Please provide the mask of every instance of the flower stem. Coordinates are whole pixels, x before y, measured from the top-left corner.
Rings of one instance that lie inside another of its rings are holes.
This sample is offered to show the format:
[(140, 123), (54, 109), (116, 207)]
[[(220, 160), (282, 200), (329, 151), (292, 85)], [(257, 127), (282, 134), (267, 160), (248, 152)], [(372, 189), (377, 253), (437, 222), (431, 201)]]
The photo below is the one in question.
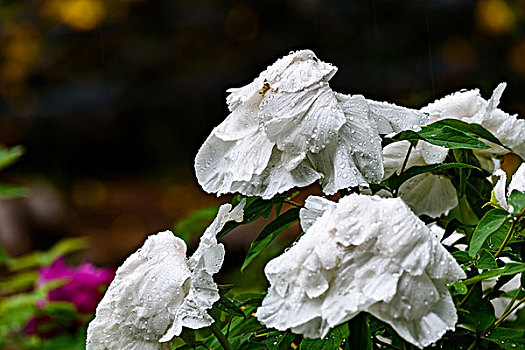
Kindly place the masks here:
[(213, 333), (219, 342), (222, 346), (224, 350), (233, 350), (233, 349), (227, 338), (225, 336), (217, 326), (214, 322), (210, 327), (210, 329)]
[(413, 143), (411, 142), (406, 155), (401, 169), (400, 172), (400, 174), (403, 173), (408, 162), (409, 157), (413, 148)]
[(503, 250), (507, 244), (511, 237), (514, 229), (518, 221), (517, 217), (516, 219), (515, 217), (512, 222), (511, 226), (503, 242), (495, 254), (494, 253), (494, 258), (497, 258)]
[(521, 304), (525, 302), (525, 297), (524, 297), (515, 305), (509, 309), (497, 320), (494, 323), (491, 327), (489, 327), (485, 333), (489, 333), (508, 317), (512, 312), (518, 308)]

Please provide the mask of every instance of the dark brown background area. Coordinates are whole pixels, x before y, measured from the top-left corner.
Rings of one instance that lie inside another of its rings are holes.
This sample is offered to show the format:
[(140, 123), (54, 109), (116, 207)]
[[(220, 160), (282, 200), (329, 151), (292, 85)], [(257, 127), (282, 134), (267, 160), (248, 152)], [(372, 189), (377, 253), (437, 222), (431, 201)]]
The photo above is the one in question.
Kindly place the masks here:
[[(369, 98), (394, 102), (419, 108), (433, 99), (463, 88), (479, 87), (486, 98), (500, 81), (509, 82), (501, 106), (506, 112), (525, 114), (525, 0), (434, 0), (430, 1), (352, 0), (221, 1), (217, 0), (12, 0), (0, 4), (0, 143), (9, 145), (22, 144), (27, 149), (24, 158), (1, 176), (7, 180), (25, 183), (31, 188), (44, 188), (52, 199), (44, 200), (37, 196), (49, 213), (39, 219), (24, 200), (11, 201), (20, 217), (17, 229), (0, 229), (22, 241), (17, 253), (33, 248), (44, 248), (61, 236), (85, 234), (94, 237), (95, 248), (90, 258), (103, 263), (117, 263), (139, 245), (146, 234), (170, 227), (174, 221), (194, 209), (219, 202), (213, 196), (202, 193), (193, 177), (193, 157), (211, 129), (227, 116), (226, 88), (241, 86), (251, 81), (268, 65), (291, 50), (310, 48), (322, 59), (340, 68), (330, 85), (339, 92), (362, 94)], [(50, 210), (51, 200), (57, 200), (57, 210)]]

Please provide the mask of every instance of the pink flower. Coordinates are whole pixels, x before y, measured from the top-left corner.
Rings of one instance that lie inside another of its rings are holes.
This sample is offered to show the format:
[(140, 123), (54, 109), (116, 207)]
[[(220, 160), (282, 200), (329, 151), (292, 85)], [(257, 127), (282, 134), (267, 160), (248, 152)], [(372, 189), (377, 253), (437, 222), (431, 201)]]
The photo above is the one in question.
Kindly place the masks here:
[(48, 282), (59, 279), (66, 279), (65, 284), (48, 292), (47, 301), (60, 301), (72, 303), (81, 314), (91, 314), (96, 308), (103, 295), (101, 286), (107, 285), (114, 279), (114, 270), (111, 268), (98, 268), (86, 261), (77, 267), (68, 266), (63, 258), (57, 258), (50, 266), (41, 268), (39, 278), (37, 282), (37, 288)]

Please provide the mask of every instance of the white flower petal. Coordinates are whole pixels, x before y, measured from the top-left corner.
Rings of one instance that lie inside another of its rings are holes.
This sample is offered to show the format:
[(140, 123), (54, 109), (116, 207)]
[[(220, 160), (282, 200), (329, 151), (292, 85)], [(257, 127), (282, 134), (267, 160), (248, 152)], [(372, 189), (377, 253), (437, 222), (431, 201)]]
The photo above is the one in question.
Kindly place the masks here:
[(501, 169), (499, 169), (494, 172), (494, 176), (500, 177), (499, 178), (494, 187), (493, 190), (494, 197), (501, 207), (507, 210), (509, 209), (507, 202), (506, 187), (507, 176), (506, 172)]
[(256, 94), (242, 105), (232, 110), (232, 111), (223, 122), (214, 129), (212, 133), (221, 140), (230, 141), (238, 140), (253, 134), (259, 129), (257, 118), (257, 109), (263, 97), (259, 94)]
[(445, 159), (448, 153), (448, 149), (443, 147), (437, 146), (424, 141), (419, 141), (417, 147), (420, 153), (424, 160), (428, 164), (437, 164), (442, 163)]
[(198, 249), (191, 259), (186, 260), (186, 246), (183, 240), (166, 231), (148, 237), (143, 246), (129, 257), (117, 271), (114, 279), (97, 308), (95, 319), (89, 323), (86, 347), (89, 350), (143, 350), (171, 349), (167, 342), (180, 333), (183, 327), (200, 328), (210, 325), (214, 321), (206, 312), (219, 297), (217, 287), (211, 276), (221, 267), (224, 256), (224, 247), (216, 240), (215, 236), (228, 220), (242, 220), (244, 200), (233, 211), (230, 204), (222, 205), (214, 221), (203, 235)]
[(226, 91), (230, 93), (229, 94), (226, 100), (230, 111), (233, 111), (240, 106), (250, 100), (258, 96), (261, 98), (261, 93), (265, 82), (265, 78), (262, 74), (251, 83), (243, 87), (239, 88), (231, 88)]
[(335, 208), (336, 203), (325, 198), (316, 196), (310, 196), (306, 199), (304, 207), (300, 211), (300, 220), (301, 228), (306, 232), (316, 220), (324, 214), (326, 210)]
[[(499, 318), (503, 315), (507, 307), (511, 301), (511, 298), (498, 297), (490, 300), (495, 309), (494, 312), (496, 317)], [(514, 291), (520, 287), (521, 274), (518, 274), (511, 279), (511, 280), (501, 287), (502, 292), (509, 292)], [(513, 321), (517, 319), (517, 313), (525, 306), (521, 305), (506, 318), (507, 321)], [(494, 287), (495, 282), (483, 282), (482, 286), (484, 290)], [(515, 301), (513, 305), (514, 305), (519, 301)], [(505, 262), (511, 262), (510, 260)]]
[(487, 102), (481, 98), (480, 93), (478, 89), (468, 91), (464, 90), (451, 94), (428, 105), (422, 108), (421, 111), (429, 114), (430, 118), (429, 123), (442, 119), (450, 118), (455, 119), (460, 119), (473, 117), (477, 113), (486, 106)]
[(277, 194), (285, 192), (295, 187), (304, 187), (309, 185), (318, 180), (321, 176), (312, 166), (310, 162), (306, 159), (297, 162), (298, 158), (292, 158), (294, 164), (296, 164), (295, 168), (290, 169), (288, 160), (290, 159), (288, 155), (274, 148), (267, 166), (260, 175), (255, 175), (248, 181), (240, 181), (232, 183), (230, 192), (238, 192), (248, 196), (260, 196), (265, 199), (271, 198)]
[[(458, 205), (457, 193), (451, 181), (445, 177), (429, 173), (425, 173), (413, 177), (404, 182), (399, 189), (399, 195), (412, 209), (418, 215), (427, 215), (431, 217), (438, 217), (445, 214)], [(387, 145), (383, 150), (385, 177), (389, 176), (400, 171), (405, 160), (410, 144), (407, 140)], [(438, 161), (447, 154), (448, 150), (420, 141), (416, 147), (412, 149), (405, 167), (406, 170), (413, 166), (419, 166), (428, 165), (427, 161)], [(427, 159), (423, 156), (426, 155)]]
[(316, 170), (323, 174), (321, 182), (325, 194), (333, 194), (341, 189), (361, 185), (366, 185), (371, 182), (376, 183), (380, 182), (383, 176), (383, 168), (381, 151), (381, 139), (368, 119), (368, 105), (365, 99), (359, 95), (351, 96), (339, 95), (338, 98), (345, 113), (346, 121), (340, 129), (336, 140), (319, 152), (309, 154), (309, 158)]
[(376, 122), (379, 134), (389, 134), (393, 132), (398, 132), (404, 130), (413, 130), (417, 131), (428, 122), (428, 116), (420, 111), (399, 106), (385, 102), (379, 102), (371, 100), (367, 100), (370, 110), (370, 118)]
[(259, 175), (267, 168), (274, 146), (265, 136), (263, 132), (258, 131), (249, 136), (235, 141), (225, 141), (219, 138), (212, 133), (201, 147), (195, 159), (195, 168), (198, 181), (205, 191), (220, 194), (233, 192), (232, 186), (236, 182), (247, 182), (251, 180), (253, 176)]
[[(386, 178), (400, 171), (402, 167), (408, 152), (410, 146), (410, 142), (406, 141), (400, 141), (389, 144), (383, 148), (383, 154), (384, 176)], [(424, 165), (425, 163), (424, 159), (421, 155), (416, 149), (412, 149), (406, 164), (405, 169), (409, 168), (416, 165)]]
[(268, 93), (261, 104), (259, 115), (263, 124), (269, 140), (276, 143), (279, 150), (292, 153), (311, 152), (317, 152), (323, 148), (336, 137), (338, 131), (345, 121), (345, 117), (338, 103), (334, 93), (326, 83), (317, 85), (308, 89), (292, 93)]
[(431, 217), (438, 217), (447, 213), (458, 205), (457, 192), (449, 178), (429, 173), (425, 173), (413, 177), (404, 182), (399, 189), (399, 195), (412, 209), (416, 215), (427, 215)]
[(522, 163), (518, 169), (516, 171), (512, 177), (511, 181), (508, 188), (508, 195), (510, 195), (514, 189), (523, 192), (525, 192), (525, 163)]
[(301, 50), (292, 53), (278, 60), (273, 64), (262, 74), (273, 90), (277, 90), (281, 92), (298, 92), (320, 82), (326, 82), (333, 77), (337, 70), (337, 68), (329, 64), (319, 60), (311, 50)]
[(265, 273), (270, 283), (270, 290), (255, 315), (264, 325), (282, 330), (290, 329), (307, 337), (322, 337), (333, 327), (352, 318), (361, 311), (367, 312), (391, 324), (403, 337), (417, 346), (423, 347), (439, 339), (446, 330), (453, 329), (457, 318), (454, 305), (445, 285), (466, 276), (453, 257), (442, 247), (437, 239), (399, 198), (389, 199), (354, 194), (341, 199), (339, 203), (330, 205), (322, 199), (308, 199), (300, 216), (308, 221), (318, 217), (314, 224), (308, 222), (304, 226), (308, 230), (293, 247), (267, 264)]
[(493, 112), (481, 122), (481, 125), (491, 132), (505, 145), (509, 147), (522, 158), (525, 159), (525, 139), (523, 135), (525, 135), (525, 120), (521, 119), (518, 119), (516, 115), (511, 115), (499, 109), (493, 111)]

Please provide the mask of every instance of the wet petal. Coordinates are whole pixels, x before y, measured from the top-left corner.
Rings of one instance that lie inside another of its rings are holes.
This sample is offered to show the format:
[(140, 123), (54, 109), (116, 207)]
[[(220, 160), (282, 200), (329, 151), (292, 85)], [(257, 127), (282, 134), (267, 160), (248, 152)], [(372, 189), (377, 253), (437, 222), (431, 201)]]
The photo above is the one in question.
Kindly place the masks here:
[(234, 141), (225, 141), (219, 138), (212, 133), (201, 147), (195, 159), (195, 167), (197, 179), (199, 183), (205, 191), (219, 194), (234, 192), (233, 185), (236, 182), (245, 182), (262, 173), (268, 165), (274, 146), (266, 137), (263, 132), (258, 131), (253, 134), (244, 138)]
[(412, 209), (416, 215), (427, 215), (431, 217), (438, 217), (447, 213), (458, 205), (457, 193), (450, 179), (429, 173), (424, 173), (409, 179), (399, 188), (399, 195)]
[(117, 270), (116, 277), (110, 285), (97, 309), (95, 318), (89, 325), (86, 345), (88, 350), (116, 350), (125, 349), (134, 350), (149, 349), (154, 350), (172, 348), (167, 342), (180, 333), (183, 327), (198, 329), (210, 325), (214, 320), (206, 313), (219, 298), (217, 287), (212, 276), (221, 267), (224, 257), (224, 248), (214, 237), (228, 221), (234, 220), (238, 221), (242, 220), (244, 200), (235, 209), (231, 210), (231, 204), (226, 204), (221, 207), (216, 218), (203, 235), (197, 250), (189, 260), (186, 259), (186, 245), (183, 240), (175, 236), (168, 230), (149, 237), (141, 248), (127, 258), (121, 267)]
[(273, 64), (262, 74), (273, 90), (281, 92), (298, 92), (308, 88), (320, 82), (326, 82), (333, 77), (337, 70), (337, 68), (318, 59), (312, 51), (308, 50), (301, 50), (292, 53), (278, 60)]
[(371, 100), (367, 100), (370, 110), (370, 117), (377, 124), (378, 132), (381, 134), (388, 134), (394, 132), (399, 132), (405, 130), (420, 130), (422, 126), (428, 122), (428, 117), (426, 114), (416, 110), (399, 106), (385, 102), (379, 102)]
[(165, 231), (158, 234), (150, 236), (139, 250), (131, 255), (117, 271), (116, 276), (97, 308), (95, 319), (88, 325), (87, 350), (110, 349), (123, 349), (125, 345), (129, 349), (164, 349), (158, 341), (170, 326), (173, 320), (173, 314), (168, 311), (177, 309), (183, 302), (185, 295), (183, 286), (192, 274), (186, 264), (186, 245), (180, 238), (176, 237), (169, 231)]
[(307, 220), (305, 233), (293, 247), (267, 264), (265, 273), (270, 283), (269, 292), (255, 315), (264, 325), (281, 330), (290, 329), (307, 337), (321, 338), (333, 327), (350, 319), (360, 312), (367, 312), (389, 323), (407, 340), (421, 348), (437, 340), (449, 329), (453, 329), (457, 319), (454, 305), (446, 288), (446, 284), (465, 277), (464, 272), (451, 255), (442, 247), (437, 239), (400, 199), (384, 199), (374, 196), (353, 195), (342, 198), (339, 203), (328, 204), (324, 199), (309, 198), (301, 212), (301, 218)]
[(428, 114), (430, 118), (429, 123), (442, 119), (448, 118), (457, 119), (469, 118), (472, 117), (486, 106), (487, 102), (481, 97), (478, 89), (466, 91), (466, 90), (459, 91), (444, 97), (422, 108), (421, 111)]
[(345, 113), (346, 121), (339, 131), (337, 139), (318, 153), (309, 154), (309, 158), (316, 170), (323, 174), (321, 181), (324, 193), (333, 194), (341, 189), (361, 185), (366, 185), (371, 182), (376, 183), (381, 181), (383, 174), (381, 140), (368, 118), (368, 104), (361, 95), (354, 96), (340, 96), (341, 106)]
[(293, 93), (268, 93), (260, 106), (259, 115), (263, 124), (269, 140), (276, 143), (279, 150), (292, 153), (311, 152), (318, 152), (336, 137), (338, 131), (345, 121), (345, 117), (337, 101), (333, 92), (327, 84), (320, 84), (306, 90)]
[[(304, 187), (309, 185), (318, 180), (321, 176), (312, 166), (309, 160), (301, 157), (294, 157), (290, 158), (288, 154), (283, 153), (276, 148), (274, 148), (271, 156), (266, 167), (260, 175), (253, 175), (249, 181), (238, 181), (232, 183), (230, 192), (238, 192), (248, 196), (260, 196), (265, 199), (271, 198), (277, 194), (285, 192), (295, 187)], [(294, 169), (289, 168), (291, 164), (295, 165)]]
[(523, 192), (525, 192), (525, 163), (522, 163), (518, 169), (516, 171), (512, 177), (511, 181), (508, 188), (508, 195), (510, 195), (514, 189)]

